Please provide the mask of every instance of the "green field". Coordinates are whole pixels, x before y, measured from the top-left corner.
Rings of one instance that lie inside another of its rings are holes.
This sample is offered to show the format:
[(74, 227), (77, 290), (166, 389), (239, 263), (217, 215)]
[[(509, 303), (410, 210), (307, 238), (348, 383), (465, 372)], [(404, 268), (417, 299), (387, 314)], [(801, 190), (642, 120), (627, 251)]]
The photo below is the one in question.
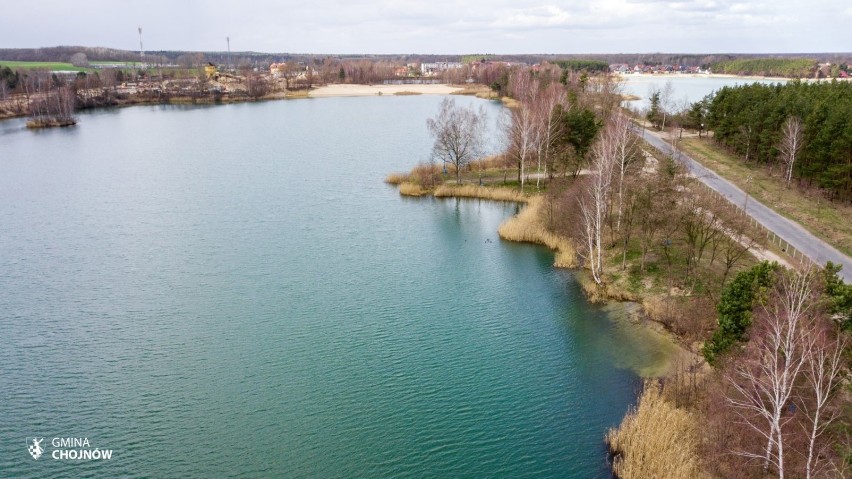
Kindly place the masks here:
[(132, 68), (136, 67), (138, 62), (130, 62), (120, 61), (114, 60), (116, 61), (90, 61), (89, 63), (92, 65), (121, 65), (125, 67)]
[(20, 61), (10, 61), (0, 60), (0, 67), (8, 67), (13, 70), (24, 69), (45, 69), (53, 71), (88, 71), (88, 68), (74, 66), (69, 63), (57, 62), (42, 62)]

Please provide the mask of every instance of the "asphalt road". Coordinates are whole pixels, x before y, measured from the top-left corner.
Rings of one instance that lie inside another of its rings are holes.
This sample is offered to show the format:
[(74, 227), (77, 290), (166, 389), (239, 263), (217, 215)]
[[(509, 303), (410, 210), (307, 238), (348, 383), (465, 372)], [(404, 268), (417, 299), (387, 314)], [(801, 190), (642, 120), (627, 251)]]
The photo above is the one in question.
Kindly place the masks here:
[[(767, 229), (773, 232), (784, 241), (816, 263), (823, 266), (829, 261), (844, 266), (839, 274), (846, 283), (852, 283), (852, 259), (804, 229), (801, 225), (782, 216), (750, 196), (747, 201), (746, 212)], [(712, 189), (716, 191), (741, 208), (746, 204), (746, 196), (745, 192), (688, 156), (680, 152), (678, 159), (684, 163), (693, 174)], [(635, 131), (651, 145), (666, 155), (672, 155), (672, 147), (658, 136), (649, 131), (637, 127)]]

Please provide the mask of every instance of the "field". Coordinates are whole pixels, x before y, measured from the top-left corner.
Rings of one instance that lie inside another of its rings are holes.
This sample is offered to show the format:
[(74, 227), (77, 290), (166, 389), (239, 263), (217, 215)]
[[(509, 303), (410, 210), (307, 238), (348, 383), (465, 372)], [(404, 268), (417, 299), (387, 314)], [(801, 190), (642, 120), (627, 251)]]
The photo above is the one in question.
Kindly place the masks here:
[(52, 71), (88, 71), (88, 68), (74, 66), (69, 63), (57, 62), (42, 62), (20, 61), (10, 61), (0, 60), (0, 67), (8, 67), (13, 70), (22, 69), (44, 69)]

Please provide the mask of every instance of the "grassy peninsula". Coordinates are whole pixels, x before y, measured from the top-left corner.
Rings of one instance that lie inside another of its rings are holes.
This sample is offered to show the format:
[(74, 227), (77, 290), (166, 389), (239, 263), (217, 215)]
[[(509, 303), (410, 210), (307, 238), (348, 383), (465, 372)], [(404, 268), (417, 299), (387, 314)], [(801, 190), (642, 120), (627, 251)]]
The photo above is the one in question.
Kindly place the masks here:
[[(686, 352), (663, 377), (649, 377), (637, 406), (606, 438), (613, 456), (613, 470), (619, 478), (674, 477), (775, 477), (785, 469), (803, 475), (818, 468), (844, 475), (852, 458), (850, 389), (846, 383), (849, 331), (852, 327), (852, 288), (840, 281), (832, 264), (818, 270), (763, 242), (764, 235), (741, 210), (709, 190), (672, 158), (663, 156), (633, 136), (610, 78), (568, 74), (532, 76), (522, 70), (508, 80), (511, 120), (505, 131), (510, 146), (500, 155), (482, 161), (453, 161), (418, 165), (408, 173), (388, 175), (386, 182), (399, 185), (400, 194), (473, 197), (526, 203), (522, 212), (499, 227), (501, 239), (545, 244), (556, 252), (555, 266), (577, 268), (581, 284), (592, 302), (631, 301), (641, 304), (646, 317), (666, 328)], [(786, 361), (772, 362), (770, 352), (782, 350)], [(771, 333), (780, 328), (788, 332), (786, 343)], [(777, 389), (775, 396), (760, 392), (771, 386)], [(674, 131), (686, 127), (683, 115)], [(782, 387), (777, 378), (789, 378)]]

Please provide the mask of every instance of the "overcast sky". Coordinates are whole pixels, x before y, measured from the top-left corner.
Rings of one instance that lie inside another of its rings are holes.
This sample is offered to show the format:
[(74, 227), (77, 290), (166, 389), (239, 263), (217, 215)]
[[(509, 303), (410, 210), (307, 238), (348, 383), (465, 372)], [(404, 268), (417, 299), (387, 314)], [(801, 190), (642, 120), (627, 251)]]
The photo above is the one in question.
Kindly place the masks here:
[(310, 53), (539, 53), (750, 52), (759, 53), (792, 52), (832, 52), (852, 50), (852, 2), (845, 0), (685, 0), (677, 2), (654, 0), (547, 1), (535, 0), (389, 0), (361, 1), (311, 0), (298, 1), (252, 0), (211, 1), (195, 0), (29, 0), (4, 2), (0, 14), (0, 47), (34, 47), (64, 45), (99, 46), (138, 50), (137, 26), (142, 26), (145, 50), (226, 50), (225, 36), (230, 36), (232, 51), (248, 51)]

